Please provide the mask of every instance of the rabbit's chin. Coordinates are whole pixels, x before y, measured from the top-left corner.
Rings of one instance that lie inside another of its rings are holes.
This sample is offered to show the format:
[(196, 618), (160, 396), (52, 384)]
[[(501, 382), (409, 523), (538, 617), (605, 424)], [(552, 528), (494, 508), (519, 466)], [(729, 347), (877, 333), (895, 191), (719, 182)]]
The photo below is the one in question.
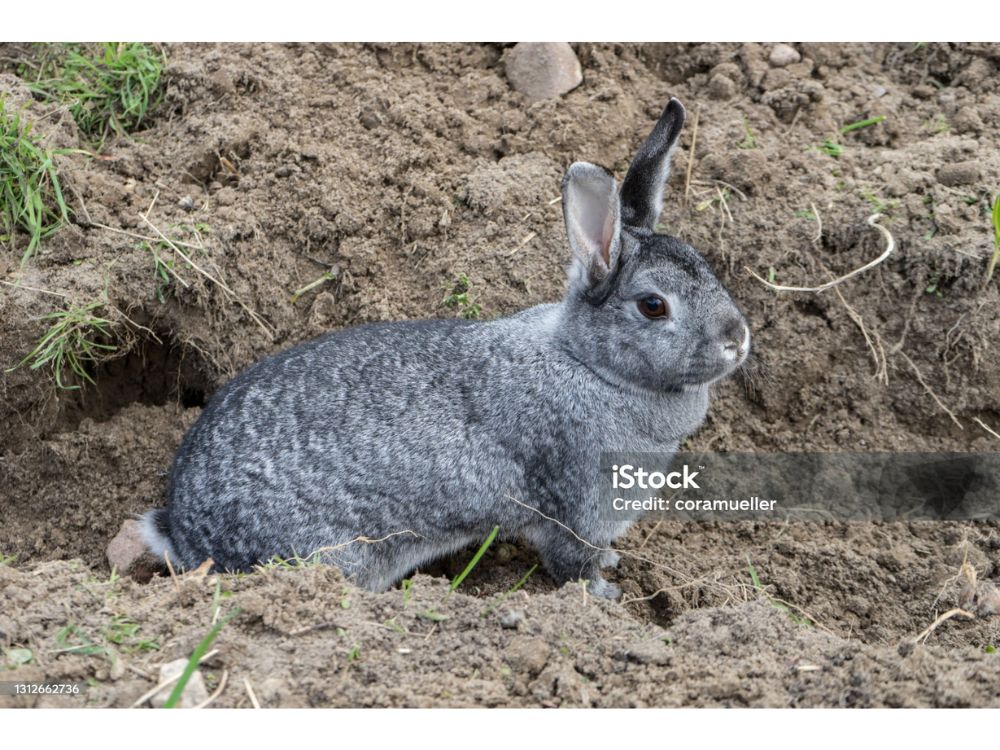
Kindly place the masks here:
[(696, 391), (707, 387), (725, 379), (735, 374), (745, 360), (741, 359), (739, 361), (729, 362), (714, 371), (689, 375), (681, 385), (680, 389), (687, 391)]

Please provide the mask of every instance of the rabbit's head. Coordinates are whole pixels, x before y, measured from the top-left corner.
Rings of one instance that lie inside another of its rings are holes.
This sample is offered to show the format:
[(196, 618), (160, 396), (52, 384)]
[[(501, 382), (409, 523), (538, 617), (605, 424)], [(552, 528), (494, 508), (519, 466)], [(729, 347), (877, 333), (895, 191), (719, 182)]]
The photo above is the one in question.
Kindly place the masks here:
[(560, 343), (571, 355), (608, 379), (656, 390), (675, 390), (706, 384), (732, 373), (747, 358), (751, 334), (743, 316), (704, 258), (679, 238), (655, 233), (671, 159), (686, 113), (678, 100), (672, 98), (631, 164), (619, 192), (614, 177), (604, 168), (584, 162), (573, 163), (562, 183), (563, 211), (573, 257), (559, 331)]

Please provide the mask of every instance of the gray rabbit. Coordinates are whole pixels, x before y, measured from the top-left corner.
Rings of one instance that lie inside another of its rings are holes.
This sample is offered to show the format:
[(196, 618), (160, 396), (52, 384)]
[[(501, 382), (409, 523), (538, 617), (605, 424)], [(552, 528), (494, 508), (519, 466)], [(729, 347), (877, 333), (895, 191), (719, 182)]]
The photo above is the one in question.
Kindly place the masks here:
[(630, 167), (619, 192), (612, 173), (583, 161), (569, 167), (562, 184), (563, 210), (572, 257), (565, 298), (492, 321), (440, 320), (370, 324), (332, 333), (267, 358), (251, 366), (220, 390), (185, 436), (169, 474), (168, 507), (147, 512), (142, 521), (144, 539), (154, 554), (189, 569), (212, 557), (218, 570), (240, 571), (276, 556), (321, 554), (366, 589), (384, 590), (416, 567), (483, 539), (495, 525), (505, 537), (525, 540), (536, 546), (548, 574), (557, 583), (586, 578), (592, 594), (615, 599), (621, 591), (598, 572), (618, 560), (608, 547), (636, 520), (634, 516), (612, 520), (598, 509), (599, 454), (611, 450), (671, 452), (702, 423), (708, 406), (710, 384), (733, 372), (748, 354), (750, 335), (746, 321), (700, 254), (680, 240), (655, 233), (664, 186), (686, 112), (672, 98)]

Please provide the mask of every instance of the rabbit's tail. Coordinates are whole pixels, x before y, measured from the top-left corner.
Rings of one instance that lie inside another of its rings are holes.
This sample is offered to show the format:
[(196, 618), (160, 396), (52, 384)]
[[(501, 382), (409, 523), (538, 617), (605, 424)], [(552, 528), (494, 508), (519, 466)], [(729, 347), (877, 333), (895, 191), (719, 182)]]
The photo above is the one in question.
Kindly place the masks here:
[(176, 563), (178, 558), (171, 540), (167, 516), (165, 508), (159, 508), (150, 511), (143, 515), (139, 520), (142, 538), (150, 552), (156, 557), (162, 560), (165, 555), (169, 555), (169, 559)]

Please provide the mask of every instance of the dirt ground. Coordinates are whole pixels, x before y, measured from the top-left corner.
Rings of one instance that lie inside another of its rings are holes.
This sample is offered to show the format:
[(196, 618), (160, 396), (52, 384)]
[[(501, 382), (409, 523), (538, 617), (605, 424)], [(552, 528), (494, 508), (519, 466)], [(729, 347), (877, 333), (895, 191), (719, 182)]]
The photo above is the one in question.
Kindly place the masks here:
[[(487, 318), (560, 297), (568, 254), (557, 196), (563, 169), (580, 158), (623, 170), (670, 94), (690, 111), (660, 222), (704, 253), (750, 319), (756, 348), (748, 374), (718, 385), (707, 422), (691, 441), (695, 449), (766, 451), (997, 451), (1000, 431), (1000, 279), (982, 285), (993, 238), (988, 207), (1000, 184), (1000, 45), (798, 44), (799, 62), (772, 66), (769, 44), (576, 45), (585, 83), (559, 100), (529, 104), (506, 83), (503, 45), (169, 45), (165, 96), (147, 130), (108, 142), (96, 159), (78, 153), (57, 158), (76, 217), (20, 273), (20, 251), (0, 248), (0, 278), (23, 286), (0, 286), (0, 366), (11, 367), (31, 350), (47, 326), (39, 317), (67, 305), (104, 300), (103, 314), (113, 320), (117, 355), (92, 370), (96, 384), (71, 392), (55, 390), (50, 372), (22, 367), (0, 376), (0, 552), (15, 559), (0, 566), (0, 679), (90, 681), (83, 697), (0, 697), (0, 705), (129, 705), (155, 685), (160, 663), (187, 657), (219, 616), (239, 608), (202, 666), (217, 706), (250, 706), (248, 683), (263, 706), (1000, 706), (1000, 617), (948, 620), (916, 646), (913, 639), (956, 601), (955, 576), (966, 560), (982, 580), (1000, 582), (1000, 523), (643, 523), (623, 539), (622, 602), (595, 601), (576, 583), (558, 589), (539, 571), (515, 594), (506, 593), (537, 561), (531, 548), (495, 544), (457, 592), (447, 596), (447, 579), (472, 556), (467, 551), (383, 595), (357, 590), (328, 567), (272, 568), (247, 576), (159, 578), (146, 586), (112, 576), (103, 552), (125, 518), (162, 504), (165, 470), (185, 430), (217, 387), (259, 357), (333, 329), (368, 321), (456, 315), (442, 300), (462, 273)], [(893, 257), (869, 272), (821, 294), (775, 293), (750, 276), (747, 267), (786, 285), (812, 286), (857, 268), (883, 251), (883, 238), (865, 222), (876, 211), (898, 245)], [(182, 265), (167, 285), (154, 271), (157, 231), (181, 241), (214, 282)], [(36, 129), (55, 147), (86, 147), (67, 111), (35, 102)], [(11, 63), (0, 62), (0, 90), (10, 103), (30, 100)], [(841, 126), (880, 114), (883, 122), (842, 135)], [(15, 60), (31, 51), (5, 44), (0, 60)], [(837, 157), (818, 148), (827, 138), (844, 147)]]

